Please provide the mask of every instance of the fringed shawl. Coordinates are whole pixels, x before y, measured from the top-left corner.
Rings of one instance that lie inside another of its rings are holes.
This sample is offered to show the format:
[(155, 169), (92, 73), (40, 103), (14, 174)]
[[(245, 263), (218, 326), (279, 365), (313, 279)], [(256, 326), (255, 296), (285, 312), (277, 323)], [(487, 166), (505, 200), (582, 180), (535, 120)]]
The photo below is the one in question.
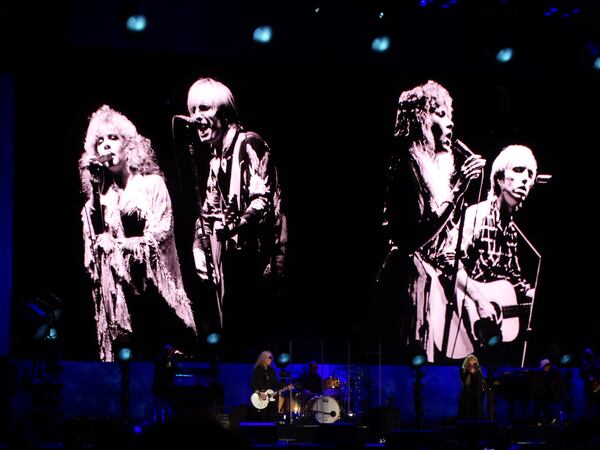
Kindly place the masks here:
[[(114, 183), (101, 197), (100, 202), (103, 207), (106, 232), (96, 236), (91, 225), (90, 214), (93, 207), (90, 199), (82, 209), (83, 233), (85, 244), (84, 264), (94, 284), (93, 295), (100, 360), (113, 361), (112, 342), (121, 335), (132, 333), (131, 320), (126, 301), (126, 292), (143, 293), (148, 285), (153, 285), (179, 318), (196, 333), (191, 303), (184, 291), (175, 243), (171, 200), (163, 178), (159, 175), (143, 175), (135, 174), (130, 177), (124, 190), (119, 189)], [(135, 214), (144, 222), (143, 236), (126, 237), (121, 216)], [(134, 265), (145, 268), (142, 280), (133, 280), (131, 270)]]

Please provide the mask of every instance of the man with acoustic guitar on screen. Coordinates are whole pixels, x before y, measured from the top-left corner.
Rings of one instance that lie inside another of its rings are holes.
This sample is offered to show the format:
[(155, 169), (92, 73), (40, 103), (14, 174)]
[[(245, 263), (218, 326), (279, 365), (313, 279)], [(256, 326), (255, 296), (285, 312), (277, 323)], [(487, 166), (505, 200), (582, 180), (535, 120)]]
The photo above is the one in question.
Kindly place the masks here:
[[(490, 188), (487, 200), (471, 206), (466, 210), (462, 232), (460, 226), (455, 227), (449, 234), (439, 259), (445, 284), (449, 286), (454, 282), (453, 291), (456, 301), (454, 321), (445, 324), (449, 329), (445, 331), (447, 338), (447, 355), (458, 359), (470, 353), (481, 344), (490, 344), (489, 339), (496, 336), (507, 343), (517, 338), (519, 331), (519, 316), (517, 309), (526, 309), (533, 299), (534, 289), (523, 277), (519, 263), (517, 247), (518, 231), (512, 216), (523, 204), (536, 180), (537, 162), (531, 150), (523, 145), (509, 145), (503, 149), (493, 162), (490, 178)], [(460, 243), (459, 260), (457, 265), (455, 259), (458, 243)]]

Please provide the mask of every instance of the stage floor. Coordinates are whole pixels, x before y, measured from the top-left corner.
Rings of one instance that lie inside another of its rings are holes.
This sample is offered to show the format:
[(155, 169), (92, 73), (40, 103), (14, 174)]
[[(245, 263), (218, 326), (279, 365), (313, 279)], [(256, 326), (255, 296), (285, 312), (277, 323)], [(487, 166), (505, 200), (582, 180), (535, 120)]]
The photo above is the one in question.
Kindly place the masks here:
[(2, 436), (0, 448), (159, 448), (174, 448), (192, 443), (205, 445), (213, 444), (221, 448), (261, 448), (265, 449), (296, 448), (341, 448), (436, 449), (521, 449), (534, 448), (569, 449), (593, 449), (600, 448), (597, 426), (581, 423), (571, 423), (560, 425), (534, 426), (502, 426), (490, 421), (466, 422), (437, 429), (396, 429), (379, 436), (367, 426), (354, 423), (315, 424), (241, 423), (237, 431), (226, 430), (214, 421), (188, 421), (158, 426), (151, 424), (144, 426), (134, 426), (107, 419), (89, 423), (68, 424), (56, 432), (52, 439), (27, 439), (24, 434), (15, 433)]

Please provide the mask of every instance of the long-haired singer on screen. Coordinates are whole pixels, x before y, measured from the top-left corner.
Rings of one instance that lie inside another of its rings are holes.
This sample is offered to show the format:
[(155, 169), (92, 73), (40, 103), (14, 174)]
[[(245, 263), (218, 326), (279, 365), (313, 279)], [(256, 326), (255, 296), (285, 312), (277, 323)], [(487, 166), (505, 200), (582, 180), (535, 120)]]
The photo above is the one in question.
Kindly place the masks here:
[(174, 227), (170, 197), (149, 140), (139, 134), (131, 121), (122, 114), (105, 105), (91, 115), (85, 139), (84, 150), (79, 162), (82, 186), (87, 199), (82, 211), (83, 235), (85, 245), (84, 264), (93, 283), (92, 293), (95, 307), (99, 356), (102, 361), (113, 361), (113, 341), (123, 337), (131, 337), (138, 350), (146, 350), (148, 358), (155, 355), (166, 340), (192, 338), (197, 333), (191, 303), (184, 291), (174, 239)]

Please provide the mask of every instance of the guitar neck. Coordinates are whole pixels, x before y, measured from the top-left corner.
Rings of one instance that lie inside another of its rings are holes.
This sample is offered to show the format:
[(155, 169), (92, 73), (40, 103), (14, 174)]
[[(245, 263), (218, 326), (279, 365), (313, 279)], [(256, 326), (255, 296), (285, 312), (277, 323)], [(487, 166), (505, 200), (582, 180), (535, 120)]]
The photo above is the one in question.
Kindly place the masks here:
[(532, 303), (522, 303), (524, 304), (511, 305), (502, 307), (502, 314), (504, 318), (512, 318), (521, 316), (527, 314)]
[(291, 388), (287, 386), (277, 391), (277, 393), (282, 393), (290, 389)]

